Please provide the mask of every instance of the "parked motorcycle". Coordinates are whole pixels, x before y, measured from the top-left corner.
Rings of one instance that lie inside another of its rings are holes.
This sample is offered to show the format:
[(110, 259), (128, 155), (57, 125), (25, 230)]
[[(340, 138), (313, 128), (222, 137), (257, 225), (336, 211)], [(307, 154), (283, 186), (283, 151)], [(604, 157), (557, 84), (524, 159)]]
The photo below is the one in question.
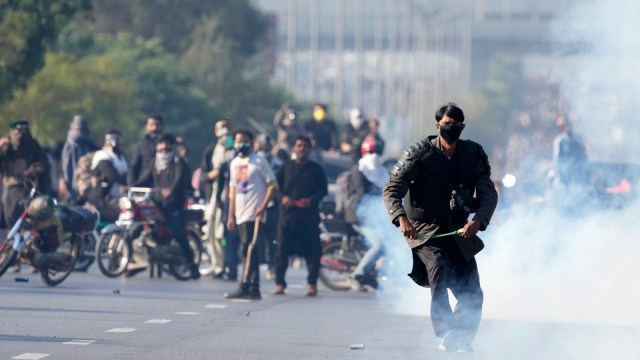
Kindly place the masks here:
[(83, 251), (83, 238), (94, 229), (97, 219), (95, 214), (81, 207), (74, 207), (58, 205), (52, 197), (39, 194), (36, 185), (32, 181), (25, 179), (25, 184), (31, 188), (29, 195), (25, 202), (25, 209), (9, 232), (4, 242), (0, 246), (0, 277), (16, 260), (20, 263), (32, 266), (40, 272), (43, 282), (50, 286), (54, 286), (65, 280), (72, 270), (79, 254)]
[[(178, 280), (186, 280), (191, 279), (191, 262), (184, 258), (180, 246), (164, 223), (162, 214), (159, 208), (151, 201), (150, 196), (157, 189), (138, 187), (128, 187), (127, 196), (120, 199), (119, 205), (121, 210), (119, 217), (115, 224), (109, 225), (102, 230), (96, 246), (96, 260), (99, 268), (106, 277), (117, 277), (124, 273), (133, 264), (137, 268), (145, 268), (152, 264), (160, 264)], [(185, 209), (185, 228), (186, 236), (193, 252), (195, 264), (199, 264), (202, 251), (199, 229), (199, 223), (202, 219), (202, 212)]]

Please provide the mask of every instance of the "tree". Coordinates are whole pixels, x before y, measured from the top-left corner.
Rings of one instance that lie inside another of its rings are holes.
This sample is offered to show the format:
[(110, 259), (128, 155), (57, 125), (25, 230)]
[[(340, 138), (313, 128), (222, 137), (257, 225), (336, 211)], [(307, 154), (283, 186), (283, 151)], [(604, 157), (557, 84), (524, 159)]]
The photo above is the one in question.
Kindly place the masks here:
[(61, 28), (65, 26), (77, 11), (90, 9), (90, 0), (0, 0), (0, 104), (10, 99), (15, 89), (24, 87), (28, 79), (42, 67), (47, 46), (52, 44)]
[[(93, 134), (102, 134), (113, 127), (123, 132), (125, 144), (131, 146), (141, 133), (145, 114), (160, 113), (167, 119), (167, 130), (177, 135), (184, 135), (196, 150), (202, 149), (212, 136), (212, 132), (202, 132), (202, 125), (217, 118), (215, 112), (208, 106), (204, 92), (198, 87), (191, 75), (181, 69), (175, 56), (164, 51), (157, 40), (146, 41), (128, 34), (110, 35), (96, 35), (83, 53), (49, 52), (46, 57), (46, 65), (29, 81), (26, 89), (17, 91), (15, 98), (0, 109), (0, 126), (6, 127), (9, 122), (19, 118), (30, 120), (33, 134), (44, 142), (65, 139), (69, 123), (74, 114), (83, 114), (89, 119)], [(70, 38), (84, 38), (80, 35), (66, 35)], [(101, 136), (93, 136), (100, 142)]]

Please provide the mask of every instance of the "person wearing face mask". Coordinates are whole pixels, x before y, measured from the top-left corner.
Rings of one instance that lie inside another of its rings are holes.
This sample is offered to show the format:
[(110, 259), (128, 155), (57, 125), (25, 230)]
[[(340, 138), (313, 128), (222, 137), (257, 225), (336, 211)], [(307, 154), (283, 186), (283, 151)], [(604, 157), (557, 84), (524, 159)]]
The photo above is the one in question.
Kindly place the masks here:
[(120, 191), (120, 187), (126, 184), (127, 171), (129, 167), (128, 162), (122, 151), (121, 134), (118, 130), (109, 130), (105, 135), (105, 140), (103, 148), (97, 151), (92, 158), (90, 170), (93, 178), (91, 187), (86, 192), (86, 201), (96, 207), (99, 211), (101, 220), (108, 222), (116, 222), (120, 211), (118, 204), (118, 200), (121, 196)]
[(239, 286), (235, 292), (225, 294), (224, 298), (233, 299), (237, 298), (257, 300), (261, 299), (260, 286), (258, 249), (261, 239), (259, 232), (261, 220), (269, 204), (277, 190), (277, 184), (272, 170), (266, 159), (252, 151), (253, 139), (251, 132), (244, 130), (237, 130), (234, 135), (234, 149), (237, 155), (230, 163), (229, 199), (230, 203), (227, 222), (228, 230), (233, 231), (237, 228), (239, 232), (241, 252), (245, 261)]
[[(438, 349), (445, 351), (473, 352), (471, 345), (480, 323), (483, 299), (475, 256), (485, 246), (477, 234), (488, 226), (498, 201), (498, 196), (491, 178), (491, 170), (487, 156), (481, 145), (469, 140), (460, 140), (461, 133), (465, 127), (463, 111), (454, 103), (448, 103), (440, 108), (435, 114), (437, 136), (430, 136), (408, 147), (392, 170), (390, 179), (383, 189), (383, 198), (392, 222), (402, 233), (412, 251), (413, 267), (409, 275), (419, 286), (430, 287), (432, 297), (430, 314), (436, 336), (443, 337)], [(448, 296), (449, 288), (458, 301), (454, 311), (451, 307)], [(470, 213), (476, 213), (469, 221)]]
[(277, 130), (277, 134), (276, 145), (272, 148), (273, 155), (279, 157), (283, 162), (289, 159), (291, 155), (291, 147), (295, 138), (303, 132), (298, 122), (298, 113), (296, 109), (292, 107), (290, 107), (288, 103), (283, 103), (280, 108), (276, 113), (274, 117), (273, 123)]
[[(225, 253), (222, 243), (225, 239), (224, 232), (224, 214), (228, 201), (226, 188), (228, 187), (228, 177), (225, 177), (225, 163), (234, 158), (233, 143), (230, 122), (226, 119), (220, 119), (214, 126), (214, 134), (216, 137), (216, 142), (204, 151), (201, 166), (202, 171), (199, 179), (206, 184), (205, 191), (205, 197), (208, 201), (205, 215), (206, 223), (203, 238), (205, 242), (210, 245), (213, 266), (214, 269), (213, 278), (223, 278), (225, 274)], [(229, 273), (234, 276), (235, 272)]]
[(349, 123), (346, 128), (341, 141), (341, 148), (342, 152), (349, 155), (354, 165), (361, 157), (361, 153), (360, 149), (364, 139), (369, 133), (369, 127), (360, 108), (353, 108), (349, 114)]
[(66, 142), (64, 145), (62, 153), (62, 170), (63, 180), (61, 188), (61, 194), (66, 196), (69, 202), (75, 202), (78, 198), (78, 190), (74, 179), (74, 175), (76, 167), (80, 158), (86, 154), (92, 152), (97, 151), (99, 148), (89, 136), (90, 132), (88, 123), (81, 115), (75, 115), (71, 123)]
[[(159, 188), (158, 192), (152, 193), (152, 200), (162, 212), (165, 226), (170, 230), (181, 249), (185, 258), (191, 264), (191, 279), (198, 279), (200, 275), (198, 266), (195, 262), (194, 255), (185, 233), (184, 206), (188, 192), (191, 188), (191, 175), (190, 170), (184, 159), (179, 156), (177, 152), (175, 138), (168, 134), (163, 134), (157, 140), (155, 147), (155, 156), (148, 168), (144, 170), (135, 186), (145, 186)], [(140, 271), (140, 267), (128, 274), (130, 276)]]
[(162, 136), (164, 128), (164, 120), (162, 115), (148, 115), (145, 120), (145, 135), (136, 143), (131, 160), (130, 170), (128, 174), (127, 183), (132, 184), (138, 182), (143, 171), (149, 167), (155, 155), (155, 145), (159, 138)]
[(334, 120), (328, 118), (327, 113), (328, 109), (326, 104), (317, 103), (313, 108), (312, 119), (306, 122), (305, 127), (306, 133), (314, 139), (317, 143), (318, 148), (324, 151), (337, 151), (338, 147), (338, 143), (337, 128)]

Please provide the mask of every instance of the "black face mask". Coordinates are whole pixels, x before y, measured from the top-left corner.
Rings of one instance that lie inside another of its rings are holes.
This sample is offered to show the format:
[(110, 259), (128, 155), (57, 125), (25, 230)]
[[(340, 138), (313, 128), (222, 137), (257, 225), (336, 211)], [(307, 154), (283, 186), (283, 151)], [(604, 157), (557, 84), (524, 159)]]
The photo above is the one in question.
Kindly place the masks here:
[(235, 154), (241, 157), (245, 157), (249, 155), (251, 151), (251, 143), (242, 142), (234, 145)]
[(462, 126), (444, 125), (440, 125), (440, 135), (448, 142), (452, 142), (457, 141), (460, 137), (463, 128)]

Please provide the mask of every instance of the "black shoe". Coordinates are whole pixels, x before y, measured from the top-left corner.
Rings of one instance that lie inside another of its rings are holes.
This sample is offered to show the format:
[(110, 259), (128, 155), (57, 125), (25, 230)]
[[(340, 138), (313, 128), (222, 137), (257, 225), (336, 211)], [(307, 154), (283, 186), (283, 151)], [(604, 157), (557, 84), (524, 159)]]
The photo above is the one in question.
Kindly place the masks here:
[(196, 280), (200, 278), (201, 276), (199, 269), (199, 267), (197, 264), (193, 264), (191, 267), (191, 279)]
[(223, 279), (225, 275), (226, 274), (222, 271), (216, 273), (214, 273), (212, 277), (215, 279)]
[(249, 291), (248, 289), (240, 287), (234, 292), (230, 293), (226, 293), (225, 292), (224, 297), (228, 299), (240, 299), (257, 300), (261, 300), (261, 295), (259, 291), (260, 290), (255, 290)]
[(128, 278), (132, 277), (141, 272), (145, 271), (148, 268), (144, 267), (138, 267), (140, 268), (131, 269), (126, 271), (126, 275), (124, 275)]

